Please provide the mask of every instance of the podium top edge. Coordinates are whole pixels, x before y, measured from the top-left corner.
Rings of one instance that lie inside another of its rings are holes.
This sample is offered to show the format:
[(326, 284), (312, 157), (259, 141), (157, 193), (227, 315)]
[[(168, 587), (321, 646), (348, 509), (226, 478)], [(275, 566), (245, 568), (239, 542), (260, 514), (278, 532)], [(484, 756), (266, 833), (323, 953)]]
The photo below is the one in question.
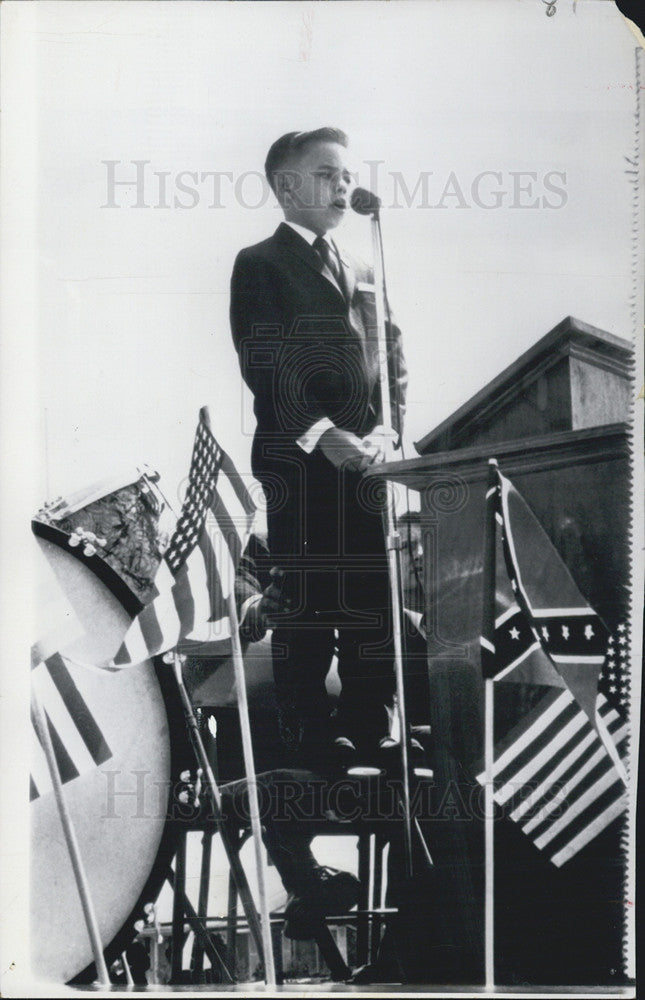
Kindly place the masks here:
[(616, 365), (619, 371), (624, 369), (626, 375), (633, 358), (633, 348), (629, 341), (571, 316), (567, 316), (448, 417), (414, 444), (418, 453), (422, 455), (436, 448), (438, 442), (446, 433), (467, 423), (478, 409), (486, 407), (507, 387), (516, 385), (520, 392), (520, 380), (533, 370), (541, 359), (545, 359), (551, 352), (555, 358), (567, 352), (567, 348), (578, 348), (595, 353), (607, 363)]

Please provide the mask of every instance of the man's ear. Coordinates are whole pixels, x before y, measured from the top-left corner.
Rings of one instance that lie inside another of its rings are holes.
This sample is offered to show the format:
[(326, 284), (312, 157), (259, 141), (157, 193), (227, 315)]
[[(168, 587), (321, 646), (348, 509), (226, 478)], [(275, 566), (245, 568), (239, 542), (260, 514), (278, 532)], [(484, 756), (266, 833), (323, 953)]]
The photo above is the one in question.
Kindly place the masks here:
[(289, 171), (281, 170), (275, 173), (275, 190), (276, 196), (281, 205), (283, 205), (293, 187), (293, 176)]
[(292, 203), (302, 183), (302, 179), (300, 173), (294, 169), (284, 169), (276, 173), (275, 178), (277, 198), (282, 206)]

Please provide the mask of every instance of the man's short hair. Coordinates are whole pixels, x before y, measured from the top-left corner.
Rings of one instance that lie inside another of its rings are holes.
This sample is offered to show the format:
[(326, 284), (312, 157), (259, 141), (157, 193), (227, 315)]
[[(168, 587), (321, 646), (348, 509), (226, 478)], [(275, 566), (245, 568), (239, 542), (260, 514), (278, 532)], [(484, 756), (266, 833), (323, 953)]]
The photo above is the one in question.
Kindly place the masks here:
[(338, 128), (323, 127), (315, 130), (302, 132), (291, 132), (282, 136), (273, 143), (267, 155), (265, 163), (265, 174), (272, 189), (276, 194), (276, 174), (285, 167), (294, 152), (298, 152), (314, 142), (333, 142), (346, 147), (348, 146), (348, 136)]

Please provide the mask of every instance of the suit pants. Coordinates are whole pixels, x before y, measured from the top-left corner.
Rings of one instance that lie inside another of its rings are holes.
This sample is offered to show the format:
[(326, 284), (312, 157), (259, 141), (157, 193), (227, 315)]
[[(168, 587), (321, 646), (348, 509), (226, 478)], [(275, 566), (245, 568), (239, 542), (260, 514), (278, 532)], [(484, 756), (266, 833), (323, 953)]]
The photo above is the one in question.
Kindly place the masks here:
[(383, 525), (385, 491), (381, 482), (369, 480), (357, 473), (335, 469), (318, 449), (299, 463), (293, 461), (274, 466), (274, 475), (280, 475), (283, 500), (272, 509), (270, 487), (275, 496), (275, 483), (263, 482), (268, 501), (267, 519), (272, 562), (285, 569), (284, 589), (291, 602), (291, 611), (274, 630), (272, 639), (274, 676), (283, 719), (292, 719), (282, 730), (287, 743), (297, 742), (311, 750), (319, 739), (325, 740), (329, 732), (329, 701), (324, 681), (336, 652), (341, 688), (334, 729), (370, 749), (388, 730), (388, 712), (394, 689), (390, 591)]

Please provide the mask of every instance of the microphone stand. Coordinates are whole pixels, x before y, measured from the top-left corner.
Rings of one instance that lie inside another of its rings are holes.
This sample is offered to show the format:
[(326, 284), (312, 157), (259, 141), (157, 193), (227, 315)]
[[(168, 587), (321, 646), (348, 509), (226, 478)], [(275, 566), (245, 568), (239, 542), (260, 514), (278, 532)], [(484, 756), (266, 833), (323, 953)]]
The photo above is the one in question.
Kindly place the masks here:
[[(392, 620), (398, 721), (399, 725), (402, 780), (402, 797), (404, 832), (404, 848), (406, 873), (410, 878), (413, 874), (412, 857), (412, 835), (408, 749), (408, 729), (406, 716), (404, 680), (403, 674), (402, 613), (400, 562), (401, 537), (397, 529), (394, 486), (390, 480), (385, 479), (386, 497), (384, 520), (390, 591), (392, 606)], [(385, 318), (385, 285), (383, 263), (383, 247), (378, 203), (370, 213), (374, 269), (375, 293), (380, 390), (382, 411), (382, 422), (386, 431), (393, 432), (389, 376), (386, 323)]]

